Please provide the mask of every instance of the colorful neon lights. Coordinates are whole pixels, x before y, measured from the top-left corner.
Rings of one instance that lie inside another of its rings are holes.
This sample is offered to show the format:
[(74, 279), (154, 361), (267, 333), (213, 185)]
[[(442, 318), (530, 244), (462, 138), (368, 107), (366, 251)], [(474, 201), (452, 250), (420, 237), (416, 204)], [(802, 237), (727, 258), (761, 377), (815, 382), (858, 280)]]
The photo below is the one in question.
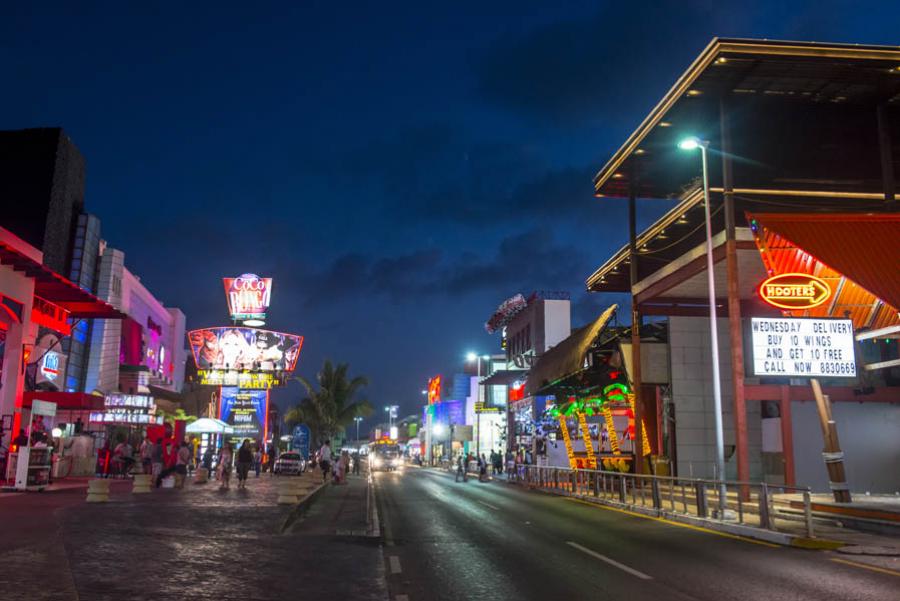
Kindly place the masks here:
[(244, 274), (235, 278), (223, 278), (229, 311), (233, 320), (264, 320), (271, 298), (272, 278), (261, 278), (254, 274)]
[(590, 469), (596, 469), (597, 465), (597, 460), (595, 455), (588, 425), (583, 411), (577, 414), (580, 429), (585, 446), (587, 457), (587, 467)]
[(438, 375), (428, 380), (428, 390), (427, 395), (428, 403), (431, 404), (439, 403), (441, 400), (441, 376)]
[(565, 416), (559, 414), (559, 422), (562, 436), (565, 443), (568, 458), (571, 470), (577, 468), (577, 463), (572, 445), (570, 436), (566, 422)]
[(786, 310), (800, 310), (809, 309), (821, 305), (829, 299), (832, 293), (830, 286), (824, 280), (808, 274), (798, 273), (785, 273), (768, 278), (759, 286), (758, 293), (762, 300), (774, 307)]

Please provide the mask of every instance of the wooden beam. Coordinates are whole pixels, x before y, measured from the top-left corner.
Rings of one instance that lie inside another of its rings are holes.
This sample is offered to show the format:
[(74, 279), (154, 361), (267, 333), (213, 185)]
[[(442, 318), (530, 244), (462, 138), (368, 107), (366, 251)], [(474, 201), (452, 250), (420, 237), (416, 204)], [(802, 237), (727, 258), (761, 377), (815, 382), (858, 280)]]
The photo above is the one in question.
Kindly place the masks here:
[(832, 412), (830, 400), (827, 395), (823, 394), (821, 387), (817, 379), (813, 378), (810, 381), (815, 398), (820, 422), (823, 432), (824, 444), (823, 457), (829, 477), (829, 485), (833, 493), (835, 502), (842, 503), (850, 503), (852, 499), (847, 483), (843, 459), (843, 453), (840, 446), (836, 425)]

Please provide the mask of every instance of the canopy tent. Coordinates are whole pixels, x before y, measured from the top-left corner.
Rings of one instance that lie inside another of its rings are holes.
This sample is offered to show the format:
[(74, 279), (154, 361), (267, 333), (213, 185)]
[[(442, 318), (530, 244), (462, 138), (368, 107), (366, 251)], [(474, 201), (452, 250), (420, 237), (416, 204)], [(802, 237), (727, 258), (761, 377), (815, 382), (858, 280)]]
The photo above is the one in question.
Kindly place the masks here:
[(234, 428), (225, 422), (221, 420), (213, 418), (201, 418), (186, 426), (186, 433), (193, 434), (229, 434), (234, 432)]

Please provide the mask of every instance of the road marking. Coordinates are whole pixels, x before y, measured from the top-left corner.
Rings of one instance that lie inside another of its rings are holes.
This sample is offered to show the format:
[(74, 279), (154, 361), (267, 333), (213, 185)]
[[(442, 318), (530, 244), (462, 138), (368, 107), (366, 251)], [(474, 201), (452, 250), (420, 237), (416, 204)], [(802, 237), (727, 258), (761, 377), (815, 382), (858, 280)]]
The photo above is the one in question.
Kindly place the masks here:
[(400, 561), (398, 556), (393, 555), (389, 556), (389, 560), (390, 570), (392, 574), (398, 574), (402, 572), (401, 568)]
[(596, 558), (604, 562), (630, 574), (644, 580), (652, 580), (653, 577), (632, 568), (610, 558), (572, 541), (567, 541), (568, 545)]
[(478, 500), (477, 502), (491, 509), (499, 511), (498, 507), (486, 502)]
[(900, 572), (885, 568), (855, 562), (838, 558), (831, 558), (832, 561), (877, 572), (894, 576), (900, 577)]
[(690, 524), (675, 521), (664, 518), (645, 515), (627, 510), (567, 497), (564, 500), (578, 503), (602, 509), (621, 513), (635, 517), (662, 522), (666, 524), (706, 533), (772, 548), (781, 548), (781, 545), (776, 544), (719, 531)]

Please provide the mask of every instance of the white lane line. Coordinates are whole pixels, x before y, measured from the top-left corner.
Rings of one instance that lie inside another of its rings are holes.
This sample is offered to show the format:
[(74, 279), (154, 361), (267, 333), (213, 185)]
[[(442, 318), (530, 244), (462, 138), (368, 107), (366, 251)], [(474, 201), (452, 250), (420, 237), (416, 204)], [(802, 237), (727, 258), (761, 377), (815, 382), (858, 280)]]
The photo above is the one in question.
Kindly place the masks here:
[(486, 502), (478, 500), (477, 502), (491, 509), (499, 511), (499, 507), (496, 506)]
[(651, 580), (654, 578), (646, 574), (623, 564), (601, 554), (572, 541), (567, 541), (568, 545), (596, 558), (604, 562), (630, 574), (644, 580)]
[(401, 573), (401, 569), (399, 557), (393, 555), (389, 557), (389, 562), (391, 574), (397, 574)]

